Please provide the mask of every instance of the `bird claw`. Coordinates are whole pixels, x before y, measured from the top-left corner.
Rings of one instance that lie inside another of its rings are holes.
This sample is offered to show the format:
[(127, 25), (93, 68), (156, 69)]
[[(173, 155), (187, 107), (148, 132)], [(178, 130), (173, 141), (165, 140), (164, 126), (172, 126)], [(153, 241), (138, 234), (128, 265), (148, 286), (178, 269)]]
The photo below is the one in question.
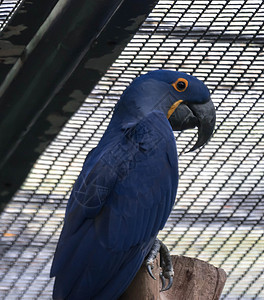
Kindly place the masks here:
[(168, 279), (169, 281), (166, 287), (166, 278), (162, 275), (164, 274), (160, 273), (160, 277), (162, 282), (162, 287), (160, 291), (161, 292), (169, 290), (172, 286), (173, 282), (173, 273), (171, 276), (170, 274)]
[[(161, 292), (164, 291), (169, 290), (171, 287), (173, 283), (173, 278), (174, 274), (172, 262), (170, 254), (168, 249), (164, 243), (160, 242), (160, 257), (162, 272), (161, 274), (163, 278)], [(169, 281), (166, 287), (165, 285), (166, 278)]]
[(156, 277), (154, 276), (152, 272), (153, 266), (154, 265), (150, 263), (148, 264), (147, 265), (147, 269), (150, 276), (155, 280), (156, 280)]
[(160, 273), (160, 278), (162, 283), (162, 287), (160, 291), (164, 291), (165, 286), (166, 284), (166, 280), (164, 276), (163, 277), (162, 273)]
[(155, 281), (156, 279), (154, 275), (153, 276), (152, 270), (154, 267), (154, 262), (156, 258), (160, 248), (160, 241), (157, 239), (156, 239), (146, 259), (145, 260), (145, 264), (147, 268), (149, 274)]
[(165, 290), (169, 290), (172, 286), (173, 282), (173, 276), (174, 274), (169, 277), (169, 282)]
[[(148, 272), (151, 277), (156, 280), (155, 276), (153, 275), (152, 270), (154, 267), (154, 261), (156, 258), (159, 251), (160, 253), (160, 261), (162, 272), (160, 273), (160, 277), (162, 285), (161, 292), (170, 289), (173, 283), (173, 278), (174, 274), (173, 269), (171, 258), (169, 252), (167, 248), (160, 240), (156, 239), (151, 250), (148, 255), (145, 261), (145, 263)], [(166, 278), (168, 281), (167, 287), (166, 284)]]

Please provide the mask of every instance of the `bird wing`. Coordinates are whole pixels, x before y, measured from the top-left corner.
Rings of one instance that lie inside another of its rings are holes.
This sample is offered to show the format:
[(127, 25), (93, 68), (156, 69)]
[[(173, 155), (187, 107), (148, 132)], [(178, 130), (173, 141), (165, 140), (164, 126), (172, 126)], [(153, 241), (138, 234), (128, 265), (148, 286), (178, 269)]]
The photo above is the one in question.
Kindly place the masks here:
[[(66, 214), (65, 222), (54, 260), (51, 274), (57, 276), (57, 290), (63, 288), (62, 294), (67, 295), (70, 291), (74, 295), (74, 285), (79, 287), (75, 290), (87, 292), (91, 295), (100, 294), (106, 299), (110, 299), (116, 292), (115, 287), (119, 292), (131, 281), (149, 250), (159, 230), (164, 226), (173, 205), (176, 193), (178, 177), (177, 170), (177, 155), (174, 137), (169, 124), (165, 116), (158, 112), (153, 112), (133, 126), (125, 129), (117, 144), (105, 150), (96, 163), (92, 163), (93, 157), (88, 158), (80, 175), (73, 189)], [(128, 276), (118, 277), (119, 272)], [(83, 284), (84, 276), (87, 276)]]
[(81, 231), (86, 227), (88, 231), (94, 219), (99, 213), (107, 200), (109, 194), (113, 188), (117, 178), (116, 172), (105, 163), (103, 158), (94, 161), (93, 153), (96, 152), (92, 150), (94, 152), (89, 154), (85, 161), (83, 168), (74, 185), (67, 205), (63, 228), (58, 242), (51, 269), (50, 275), (51, 277), (56, 276), (63, 267), (68, 264), (68, 260), (73, 257), (80, 239)]
[(174, 136), (166, 118), (161, 113), (153, 112), (135, 126), (126, 130), (125, 135), (125, 141), (113, 149), (110, 157), (106, 159), (113, 169), (119, 157), (126, 157), (125, 161), (122, 160), (117, 170), (119, 171), (118, 178), (110, 196), (101, 214), (96, 218), (95, 225), (99, 239), (104, 247), (112, 249), (114, 251), (126, 251), (135, 245), (148, 241), (154, 236), (156, 236), (158, 231), (163, 228), (171, 210), (175, 200), (178, 177), (177, 156)]

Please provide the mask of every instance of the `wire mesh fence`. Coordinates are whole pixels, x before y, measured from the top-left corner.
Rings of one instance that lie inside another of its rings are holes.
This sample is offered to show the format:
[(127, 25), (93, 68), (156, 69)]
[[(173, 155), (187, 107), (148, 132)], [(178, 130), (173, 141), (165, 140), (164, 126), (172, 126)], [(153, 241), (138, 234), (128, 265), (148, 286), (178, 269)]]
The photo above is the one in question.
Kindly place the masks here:
[(264, 38), (264, 4), (260, 1), (182, 1), (160, 0), (132, 40), (102, 78), (81, 107), (40, 157), (24, 183), (0, 217), (2, 237), (1, 248), (0, 299), (51, 299), (53, 280), (49, 278), (50, 265), (63, 222), (65, 208), (72, 186), (80, 171), (84, 160), (89, 151), (96, 146), (108, 124), (114, 107), (123, 91), (135, 77), (155, 69), (176, 69), (193, 75), (204, 81), (210, 89), (217, 112), (216, 130), (212, 139), (204, 148), (191, 153), (185, 153), (195, 139), (195, 130), (181, 133), (175, 135), (178, 147), (180, 180), (178, 193), (173, 211), (164, 229), (159, 236), (174, 254), (200, 258), (224, 269), (229, 274), (221, 299), (264, 299), (264, 220), (263, 216), (264, 200), (264, 142), (263, 138), (264, 86), (263, 70), (264, 66), (263, 48)]
[[(22, 0), (1, 0), (0, 3), (0, 32), (6, 26), (10, 19), (13, 15), (17, 9), (21, 4), (24, 1)], [(3, 47), (2, 44), (1, 46)]]

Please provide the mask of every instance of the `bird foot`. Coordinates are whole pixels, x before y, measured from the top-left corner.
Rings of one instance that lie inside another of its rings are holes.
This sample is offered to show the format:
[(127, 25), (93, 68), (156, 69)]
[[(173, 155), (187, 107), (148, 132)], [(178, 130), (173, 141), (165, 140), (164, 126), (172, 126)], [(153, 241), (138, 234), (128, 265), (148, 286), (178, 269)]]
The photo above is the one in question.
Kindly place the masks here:
[[(156, 239), (150, 251), (145, 260), (145, 264), (147, 268), (149, 274), (152, 278), (156, 280), (155, 276), (153, 275), (152, 270), (154, 267), (154, 262), (157, 256), (158, 252), (160, 252), (160, 261), (161, 271), (160, 276), (162, 284), (161, 292), (170, 289), (172, 285), (173, 281), (174, 272), (173, 269), (171, 257), (168, 249), (165, 244), (164, 244), (158, 239)], [(166, 279), (168, 280), (168, 284), (166, 286)]]

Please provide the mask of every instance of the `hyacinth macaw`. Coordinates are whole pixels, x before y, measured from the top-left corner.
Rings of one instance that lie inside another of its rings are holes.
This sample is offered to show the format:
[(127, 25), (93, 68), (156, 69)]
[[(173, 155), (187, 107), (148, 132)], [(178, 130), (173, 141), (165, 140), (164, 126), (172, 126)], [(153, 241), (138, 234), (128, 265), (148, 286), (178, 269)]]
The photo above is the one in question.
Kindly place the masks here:
[[(136, 78), (124, 92), (116, 106), (109, 125), (97, 147), (90, 152), (85, 161), (81, 172), (74, 186), (67, 206), (64, 225), (58, 244), (51, 269), (51, 276), (55, 276), (53, 299), (88, 300), (107, 300), (118, 299), (131, 282), (147, 256), (157, 252), (157, 234), (164, 226), (174, 204), (178, 182), (178, 168), (176, 144), (173, 130), (184, 130), (198, 126), (198, 139), (192, 150), (196, 149), (206, 143), (212, 134), (215, 122), (215, 111), (208, 88), (197, 78), (180, 72), (164, 70), (157, 70)], [(173, 270), (163, 269), (164, 277), (171, 279)], [(152, 259), (147, 258), (148, 269)]]

